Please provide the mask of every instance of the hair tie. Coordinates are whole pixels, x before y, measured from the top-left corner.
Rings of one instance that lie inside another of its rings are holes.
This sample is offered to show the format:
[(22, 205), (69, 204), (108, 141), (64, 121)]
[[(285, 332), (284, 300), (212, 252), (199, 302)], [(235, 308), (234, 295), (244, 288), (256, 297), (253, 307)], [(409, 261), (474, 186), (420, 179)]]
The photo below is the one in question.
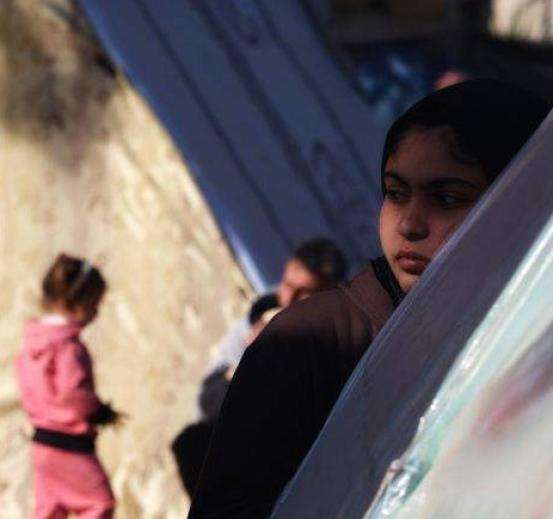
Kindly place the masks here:
[(73, 297), (83, 285), (90, 274), (94, 268), (92, 264), (87, 260), (83, 260), (80, 269), (79, 274), (75, 282), (71, 288), (70, 293)]

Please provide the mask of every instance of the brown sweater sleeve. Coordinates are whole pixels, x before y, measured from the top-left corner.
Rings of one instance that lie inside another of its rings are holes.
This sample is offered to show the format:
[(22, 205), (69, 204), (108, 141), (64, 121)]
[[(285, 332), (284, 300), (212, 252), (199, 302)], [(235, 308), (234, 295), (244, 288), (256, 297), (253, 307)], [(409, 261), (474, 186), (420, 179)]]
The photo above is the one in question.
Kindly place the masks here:
[(336, 291), (296, 305), (275, 318), (245, 354), (236, 373), (222, 408), (190, 512), (189, 518), (251, 519), (267, 517), (280, 493), (296, 471), (319, 432), (344, 383), (358, 359), (358, 353), (340, 347), (340, 334), (347, 340), (351, 322), (348, 311), (340, 312), (340, 306), (347, 305), (342, 294)]

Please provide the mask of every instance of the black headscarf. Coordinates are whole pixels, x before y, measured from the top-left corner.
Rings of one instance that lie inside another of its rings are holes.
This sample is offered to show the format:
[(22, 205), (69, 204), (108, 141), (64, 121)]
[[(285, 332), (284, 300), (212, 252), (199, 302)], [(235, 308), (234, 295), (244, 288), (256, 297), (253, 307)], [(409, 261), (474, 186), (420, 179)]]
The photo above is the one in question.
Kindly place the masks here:
[[(479, 165), (491, 183), (505, 168), (536, 130), (551, 110), (551, 105), (539, 97), (517, 86), (502, 81), (490, 79), (477, 79), (464, 82), (433, 92), (415, 104), (394, 122), (388, 132), (384, 146), (381, 164), (381, 182), (383, 195), (385, 193), (384, 174), (386, 163), (408, 131), (414, 127), (427, 128), (449, 127), (452, 131), (453, 136), (450, 153), (459, 163)], [(390, 295), (395, 305), (399, 304), (404, 294), (384, 257), (372, 261), (378, 279)]]
[(385, 257), (381, 256), (371, 261), (375, 274), (378, 280), (390, 297), (395, 307), (397, 307), (401, 302), (405, 295), (393, 273)]
[(477, 79), (460, 83), (433, 92), (415, 104), (394, 122), (388, 132), (384, 145), (381, 166), (382, 181), (386, 162), (408, 131), (414, 127), (429, 128), (448, 127), (453, 131), (454, 137), (450, 151), (455, 159), (462, 163), (479, 165), (484, 171), (491, 182), (499, 175), (540, 125), (551, 109), (551, 105), (539, 97), (515, 85), (494, 79)]

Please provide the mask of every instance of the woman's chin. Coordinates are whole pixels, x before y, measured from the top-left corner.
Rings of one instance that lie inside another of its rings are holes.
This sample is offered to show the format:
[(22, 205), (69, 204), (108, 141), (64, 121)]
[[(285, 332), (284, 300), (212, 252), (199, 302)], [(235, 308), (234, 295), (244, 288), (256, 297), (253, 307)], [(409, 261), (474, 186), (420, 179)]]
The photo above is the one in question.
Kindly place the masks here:
[(419, 280), (422, 273), (424, 269), (419, 269), (413, 270), (410, 265), (407, 265), (407, 269), (402, 267), (397, 260), (392, 259), (388, 259), (388, 262), (391, 268), (392, 272), (398, 283), (401, 289), (404, 293), (408, 293), (414, 286)]
[(418, 281), (420, 277), (420, 274), (414, 274), (408, 273), (404, 271), (395, 272), (396, 277), (400, 287), (404, 293), (408, 293), (415, 285)]

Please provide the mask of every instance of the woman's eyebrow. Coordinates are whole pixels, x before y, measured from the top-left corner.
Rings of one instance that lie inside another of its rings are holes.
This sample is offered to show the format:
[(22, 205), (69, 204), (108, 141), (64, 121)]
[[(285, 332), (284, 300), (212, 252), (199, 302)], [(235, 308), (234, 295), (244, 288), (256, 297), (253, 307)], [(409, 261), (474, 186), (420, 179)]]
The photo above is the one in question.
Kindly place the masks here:
[(469, 188), (475, 190), (479, 190), (483, 188), (477, 184), (459, 177), (441, 177), (434, 180), (428, 182), (425, 187), (432, 189), (448, 187), (456, 186), (461, 187)]
[(385, 171), (384, 176), (386, 178), (390, 178), (406, 186), (409, 186), (409, 183), (404, 179), (403, 179), (399, 173), (392, 171)]

